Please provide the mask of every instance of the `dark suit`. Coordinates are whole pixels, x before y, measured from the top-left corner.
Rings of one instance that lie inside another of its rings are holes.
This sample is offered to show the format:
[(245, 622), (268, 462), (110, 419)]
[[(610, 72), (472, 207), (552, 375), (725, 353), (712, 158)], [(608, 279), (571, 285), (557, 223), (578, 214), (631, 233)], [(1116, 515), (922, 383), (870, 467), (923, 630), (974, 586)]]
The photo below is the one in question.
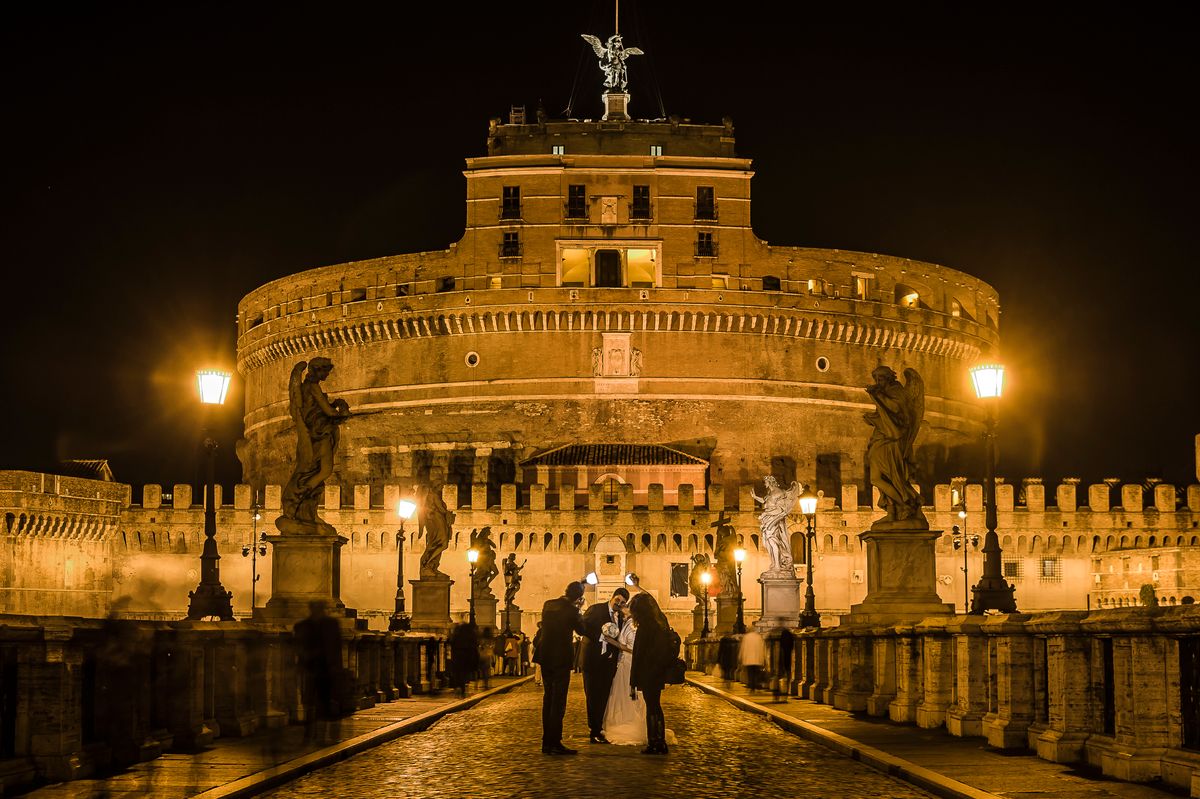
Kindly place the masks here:
[[(584, 641), (583, 666), (583, 681), (586, 699), (588, 724), (591, 736), (601, 735), (604, 715), (613, 680), (616, 672), (619, 650), (611, 644), (601, 653), (602, 628), (606, 624), (614, 621), (608, 601), (591, 605), (583, 615)], [(624, 623), (624, 613), (620, 617)]]
[(583, 626), (579, 611), (573, 603), (564, 596), (544, 602), (542, 620), (535, 660), (541, 666), (544, 692), (542, 714), (543, 734), (542, 745), (544, 749), (561, 745), (562, 731), (574, 652), (572, 638), (573, 633), (583, 634)]

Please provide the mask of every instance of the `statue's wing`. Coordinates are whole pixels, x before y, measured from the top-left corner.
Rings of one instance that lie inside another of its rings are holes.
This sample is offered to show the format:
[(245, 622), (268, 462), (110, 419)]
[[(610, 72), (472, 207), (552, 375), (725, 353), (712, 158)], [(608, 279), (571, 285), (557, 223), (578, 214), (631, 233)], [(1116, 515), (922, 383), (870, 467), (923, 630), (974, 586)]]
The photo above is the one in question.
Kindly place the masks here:
[(293, 367), (290, 374), (288, 384), (289, 412), (296, 428), (297, 442), (297, 464), (309, 464), (312, 459), (312, 444), (310, 433), (304, 421), (302, 411), (302, 392), (303, 376), (308, 364), (304, 361), (299, 361)]
[(599, 39), (595, 36), (587, 34), (581, 34), (582, 38), (590, 44), (598, 58), (603, 59), (606, 57), (606, 49)]
[(902, 443), (905, 456), (911, 463), (913, 459), (913, 445), (923, 421), (925, 406), (925, 385), (923, 380), (916, 370), (910, 367), (904, 370), (905, 381), (904, 390), (907, 400), (907, 407), (910, 423)]
[(634, 47), (632, 48), (628, 48), (623, 50), (624, 56), (642, 55), (645, 53), (639, 48)]

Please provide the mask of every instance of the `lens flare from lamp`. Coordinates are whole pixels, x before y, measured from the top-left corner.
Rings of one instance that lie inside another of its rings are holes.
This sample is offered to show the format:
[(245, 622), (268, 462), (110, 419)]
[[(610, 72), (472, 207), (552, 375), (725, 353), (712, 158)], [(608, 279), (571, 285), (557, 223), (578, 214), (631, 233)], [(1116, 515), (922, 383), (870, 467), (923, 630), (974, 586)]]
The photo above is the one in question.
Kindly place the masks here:
[(1002, 396), (1005, 368), (998, 364), (982, 364), (969, 369), (977, 397), (981, 399), (996, 399)]
[(397, 510), (398, 516), (402, 519), (407, 520), (411, 519), (416, 509), (416, 504), (409, 500), (400, 500), (398, 503)]
[(220, 405), (224, 403), (232, 375), (228, 372), (216, 370), (201, 370), (196, 373), (198, 386), (201, 402), (210, 405)]

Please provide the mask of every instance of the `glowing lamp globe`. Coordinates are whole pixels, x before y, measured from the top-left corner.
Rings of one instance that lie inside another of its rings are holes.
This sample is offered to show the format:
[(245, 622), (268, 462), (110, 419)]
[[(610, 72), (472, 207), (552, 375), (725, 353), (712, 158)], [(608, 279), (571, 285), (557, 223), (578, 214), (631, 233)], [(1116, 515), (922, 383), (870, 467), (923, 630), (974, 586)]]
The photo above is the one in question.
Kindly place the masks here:
[(742, 548), (738, 548), (734, 550), (734, 558), (737, 563), (741, 563), (745, 561), (747, 556), (747, 551)]
[(470, 564), (475, 564), (478, 560), (480, 552), (476, 549), (472, 548), (467, 550), (467, 558)]
[(231, 373), (217, 370), (202, 370), (197, 372), (197, 381), (201, 402), (210, 405), (222, 405), (225, 399), (231, 378)]
[(416, 504), (409, 500), (399, 500), (397, 508), (397, 512), (399, 517), (404, 520), (408, 520), (411, 519), (416, 509)]
[(981, 399), (998, 399), (1002, 396), (1004, 377), (1004, 366), (996, 364), (986, 364), (973, 367), (970, 371), (976, 395)]
[(699, 577), (701, 583), (705, 586), (711, 585), (712, 579), (712, 574), (706, 570), (701, 573)]
[(598, 584), (598, 575), (594, 572), (590, 572), (584, 577), (584, 582), (589, 585), (594, 586)]
[(799, 498), (799, 504), (803, 515), (810, 517), (815, 515), (818, 502), (818, 498), (816, 494), (812, 492), (810, 488), (806, 486)]

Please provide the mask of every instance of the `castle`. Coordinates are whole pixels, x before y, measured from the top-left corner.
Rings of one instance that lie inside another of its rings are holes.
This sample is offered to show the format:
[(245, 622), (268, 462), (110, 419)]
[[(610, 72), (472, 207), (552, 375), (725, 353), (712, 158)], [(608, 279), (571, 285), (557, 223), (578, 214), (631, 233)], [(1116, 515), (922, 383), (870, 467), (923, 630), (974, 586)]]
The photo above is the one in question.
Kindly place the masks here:
[[(601, 120), (527, 120), (522, 109), (489, 124), (486, 156), (466, 159), (466, 232), (446, 250), (400, 255), (304, 271), (257, 288), (239, 303), (237, 365), (246, 386), (245, 433), (238, 447), (246, 482), (217, 503), (221, 577), (240, 615), (249, 615), (250, 562), (239, 555), (276, 517), (295, 448), (286, 387), (293, 364), (321, 354), (336, 364), (326, 389), (351, 404), (322, 516), (350, 540), (341, 553), (340, 597), (377, 627), (391, 611), (397, 573), (396, 503), (419, 483), (437, 486), (457, 518), (444, 566), (456, 582), (451, 607), (460, 616), (466, 609), (468, 533), (490, 526), (501, 554), (529, 558), (519, 604), (534, 610), (571, 580), (595, 570), (601, 595), (634, 571), (685, 631), (693, 624), (686, 574), (692, 554), (712, 552), (717, 519), (728, 519), (749, 548), (744, 591), (749, 615), (760, 605), (754, 580), (765, 565), (751, 491), (765, 474), (810, 484), (822, 495), (814, 557), (817, 609), (835, 615), (863, 598), (865, 557), (857, 537), (878, 515), (864, 464), (869, 400), (861, 387), (876, 364), (917, 369), (926, 385), (925, 423), (916, 449), (932, 529), (946, 530), (937, 547), (941, 599), (961, 606), (966, 584), (952, 530), (982, 533), (982, 487), (955, 480), (977, 456), (984, 415), (970, 392), (967, 367), (998, 350), (999, 298), (987, 283), (947, 267), (876, 254), (772, 245), (753, 234), (750, 210), (751, 160), (736, 155), (733, 125), (629, 119), (626, 94), (609, 91)], [(197, 581), (203, 512), (188, 486), (131, 488), (117, 483), (22, 472), (0, 472), (0, 508), (6, 524), (0, 611), (40, 614), (180, 616)], [(1085, 498), (1071, 480), (1057, 487), (1048, 503), (1040, 480), (1000, 486), (998, 508), (1005, 569), (1022, 610), (1133, 604), (1146, 584), (1167, 604), (1200, 593), (1200, 486), (1190, 486), (1181, 504), (1172, 486), (1089, 486)], [(423, 540), (411, 529), (404, 572), (414, 577)], [(967, 581), (978, 578), (982, 558), (967, 537)]]

